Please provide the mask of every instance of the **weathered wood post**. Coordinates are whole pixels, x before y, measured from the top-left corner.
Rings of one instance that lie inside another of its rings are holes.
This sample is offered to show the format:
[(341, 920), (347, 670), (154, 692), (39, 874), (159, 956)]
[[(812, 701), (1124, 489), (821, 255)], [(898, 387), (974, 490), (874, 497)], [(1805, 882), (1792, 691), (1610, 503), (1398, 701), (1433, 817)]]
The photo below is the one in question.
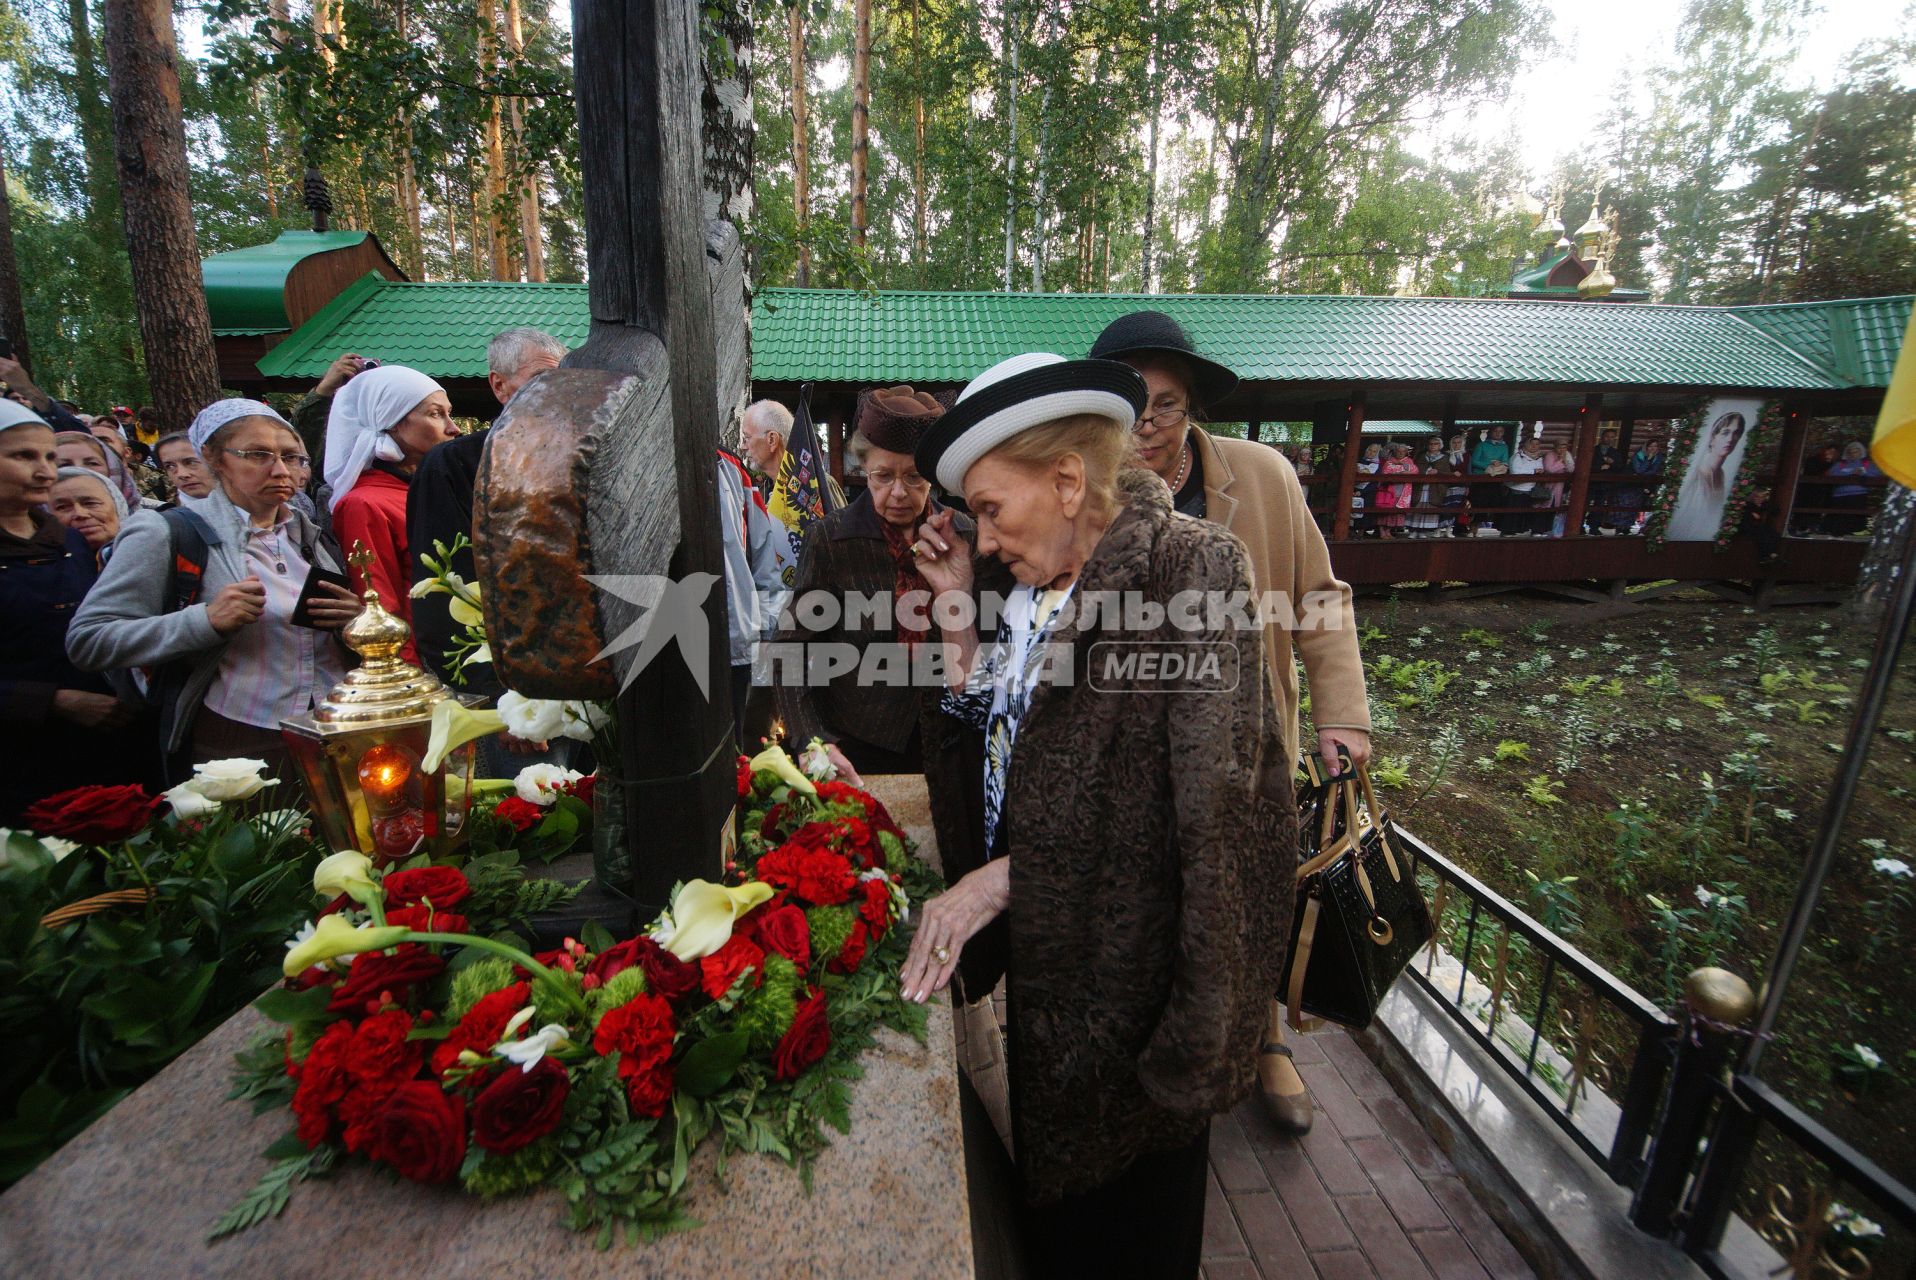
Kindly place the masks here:
[[(689, 0), (573, 0), (574, 63), (587, 236), (591, 329), (585, 344), (515, 398), (493, 429), (475, 511), (476, 553), (496, 668), (506, 686), (533, 697), (617, 697), (622, 761), (600, 763), (621, 772), (630, 870), (609, 876), (647, 908), (662, 905), (675, 880), (719, 877), (720, 840), (735, 798), (724, 593), (711, 588), (722, 573), (716, 491), (720, 384), (735, 385), (745, 353), (737, 237), (727, 223), (707, 221), (703, 204), (698, 6)], [(731, 287), (738, 315), (714, 319), (714, 282)], [(703, 629), (671, 608), (676, 585), (704, 619)], [(677, 639), (662, 646), (645, 636), (654, 621), (670, 623)]]
[[(1588, 393), (1580, 410), (1573, 452), (1576, 469), (1568, 492), (1564, 537), (1583, 536), (1585, 516), (1589, 501), (1594, 452), (1599, 437), (1601, 396), (1596, 393)], [(1599, 503), (1603, 503), (1603, 488), (1598, 488)]]

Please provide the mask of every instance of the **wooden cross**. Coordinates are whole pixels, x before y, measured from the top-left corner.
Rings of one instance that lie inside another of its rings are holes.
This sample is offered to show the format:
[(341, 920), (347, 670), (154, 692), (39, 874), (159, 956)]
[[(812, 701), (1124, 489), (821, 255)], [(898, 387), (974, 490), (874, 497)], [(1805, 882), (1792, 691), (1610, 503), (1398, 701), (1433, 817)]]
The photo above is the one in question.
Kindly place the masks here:
[(677, 880), (720, 878), (720, 839), (735, 801), (725, 593), (714, 589), (705, 601), (707, 697), (674, 646), (631, 678), (618, 660), (592, 662), (595, 655), (642, 616), (636, 604), (586, 585), (582, 575), (722, 575), (716, 485), (720, 385), (736, 389), (749, 374), (738, 236), (728, 223), (706, 221), (700, 144), (701, 74), (697, 5), (690, 0), (573, 0), (574, 60), (592, 323), (586, 344), (517, 395), (491, 431), (475, 504), (475, 555), (495, 668), (506, 686), (532, 697), (617, 697), (632, 883), (618, 886), (646, 908), (661, 906)]

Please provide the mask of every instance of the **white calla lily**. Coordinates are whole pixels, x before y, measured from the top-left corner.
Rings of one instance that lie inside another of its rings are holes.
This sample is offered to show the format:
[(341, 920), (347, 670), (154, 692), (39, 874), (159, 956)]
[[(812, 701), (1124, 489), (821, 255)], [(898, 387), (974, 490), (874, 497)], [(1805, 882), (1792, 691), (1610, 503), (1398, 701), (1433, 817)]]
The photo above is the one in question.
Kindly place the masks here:
[(795, 790), (808, 795), (816, 795), (816, 786), (797, 766), (781, 746), (774, 744), (768, 746), (749, 761), (749, 766), (753, 773), (768, 771), (773, 773)]
[(727, 887), (702, 880), (685, 882), (674, 898), (669, 911), (673, 924), (671, 941), (662, 945), (680, 960), (690, 962), (714, 953), (729, 939), (737, 918), (774, 896), (775, 891), (771, 885), (757, 881), (736, 887)]

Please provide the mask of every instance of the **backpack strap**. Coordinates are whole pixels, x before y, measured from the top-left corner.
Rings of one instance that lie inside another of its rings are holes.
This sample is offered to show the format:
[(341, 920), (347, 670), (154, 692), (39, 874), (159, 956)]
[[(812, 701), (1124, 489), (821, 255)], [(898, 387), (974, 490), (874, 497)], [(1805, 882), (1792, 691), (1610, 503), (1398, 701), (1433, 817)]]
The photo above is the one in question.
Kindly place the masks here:
[(171, 586), (171, 611), (183, 610), (198, 602), (201, 596), (201, 585), (210, 554), (210, 546), (222, 541), (216, 531), (199, 515), (181, 506), (160, 512), (168, 527), (172, 553)]

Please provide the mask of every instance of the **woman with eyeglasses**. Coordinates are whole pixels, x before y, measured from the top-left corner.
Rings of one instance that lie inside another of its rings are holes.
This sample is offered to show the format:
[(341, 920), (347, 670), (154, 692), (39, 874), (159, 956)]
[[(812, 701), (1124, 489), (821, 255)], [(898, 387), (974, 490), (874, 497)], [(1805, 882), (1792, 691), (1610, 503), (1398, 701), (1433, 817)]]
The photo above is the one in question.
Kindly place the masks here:
[[(920, 690), (912, 686), (910, 666), (914, 652), (930, 637), (929, 592), (910, 550), (917, 525), (944, 508), (932, 500), (930, 481), (920, 471), (912, 455), (923, 432), (943, 415), (945, 409), (932, 395), (901, 386), (862, 392), (849, 448), (865, 474), (866, 488), (852, 503), (816, 521), (807, 533), (799, 561), (789, 626), (779, 636), (780, 646), (805, 645), (809, 666), (849, 644), (861, 655), (859, 665), (823, 685), (778, 681), (777, 700), (787, 739), (797, 749), (820, 737), (839, 770), (855, 782), (862, 773), (917, 773), (921, 771)], [(815, 614), (805, 607), (809, 592), (838, 596), (841, 607)], [(881, 596), (885, 608), (846, 608), (854, 596), (861, 601)], [(960, 516), (960, 528), (968, 533), (972, 523)]]
[[(128, 519), (98, 582), (74, 618), (67, 636), (68, 653), (79, 669), (97, 672), (144, 668), (149, 672), (149, 697), (159, 710), (162, 751), (176, 780), (198, 762), (235, 756), (265, 759), (283, 779), (295, 780), (278, 731), (280, 719), (311, 710), (343, 675), (347, 660), (336, 634), (362, 607), (357, 595), (332, 583), (317, 581), (307, 606), (312, 626), (294, 624), (293, 613), (314, 568), (343, 572), (343, 556), (291, 502), (306, 450), (290, 425), (263, 402), (225, 399), (199, 413), (188, 436), (208, 464), (216, 485), (206, 498), (180, 510), (136, 513)], [(203, 553), (197, 585), (189, 571)]]

